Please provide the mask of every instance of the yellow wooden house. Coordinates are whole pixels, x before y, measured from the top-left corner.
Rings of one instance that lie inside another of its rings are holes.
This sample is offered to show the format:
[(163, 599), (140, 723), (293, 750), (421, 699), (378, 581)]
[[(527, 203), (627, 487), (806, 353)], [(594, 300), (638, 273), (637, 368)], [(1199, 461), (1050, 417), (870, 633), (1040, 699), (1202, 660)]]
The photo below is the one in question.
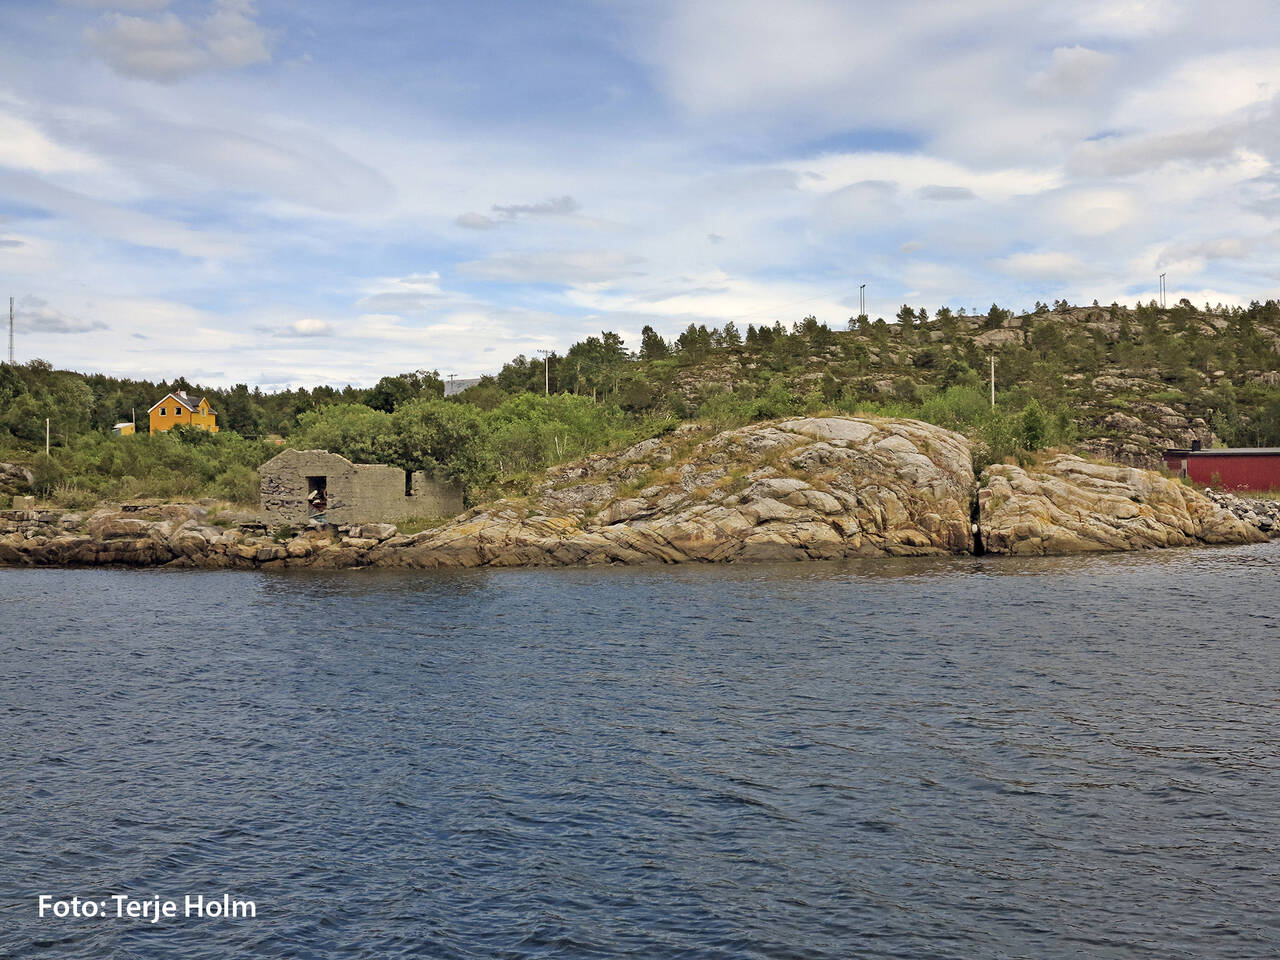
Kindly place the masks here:
[(216, 423), (216, 414), (212, 409), (207, 399), (203, 397), (197, 401), (184, 391), (178, 390), (168, 394), (149, 410), (150, 434), (167, 431), (177, 426), (190, 426), (216, 433), (219, 429)]

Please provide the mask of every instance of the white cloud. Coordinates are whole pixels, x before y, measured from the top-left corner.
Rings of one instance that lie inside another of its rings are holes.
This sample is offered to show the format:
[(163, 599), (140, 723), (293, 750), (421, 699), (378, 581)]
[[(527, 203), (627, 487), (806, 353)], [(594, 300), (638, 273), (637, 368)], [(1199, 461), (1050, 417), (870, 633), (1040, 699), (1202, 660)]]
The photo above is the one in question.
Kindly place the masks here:
[[(1057, 296), (1130, 302), (1166, 269), (1172, 281), (1259, 298), (1280, 293), (1273, 224), (1280, 215), (1280, 117), (1274, 108), (1280, 28), (1258, 0), (1217, 6), (1094, 0), (1036, 6), (1009, 0), (877, 4), (864, 0), (644, 0), (587, 6), (610, 45), (567, 66), (518, 38), (494, 72), (465, 43), (432, 60), (347, 29), (332, 4), (312, 4), (301, 21), (277, 3), (254, 10), (241, 0), (76, 0), (95, 12), (28, 16), (32, 45), (10, 44), (9, 94), (0, 97), (0, 192), (14, 213), (0, 235), (0, 270), (69, 318), (91, 318), (112, 327), (47, 338), (40, 349), (60, 364), (130, 373), (224, 370), (232, 380), (374, 382), (380, 375), (419, 366), (480, 372), (534, 346), (559, 348), (602, 327), (635, 331), (647, 321), (672, 334), (692, 322), (791, 322), (808, 313), (842, 326), (865, 280), (873, 315), (891, 316), (899, 305), (1023, 305)], [(458, 2), (443, 16), (411, 3), (398, 11), (407, 27), (483, 30), (471, 7)], [(116, 72), (83, 57), (79, 19)], [(518, 5), (509, 11), (513, 38), (530, 37), (520, 18), (538, 15)], [(510, 101), (510, 76), (529, 78), (529, 96)], [(276, 41), (289, 63), (267, 61)]]
[(474, 212), (468, 212), (455, 217), (454, 224), (460, 227), (473, 230), (491, 230), (510, 222), (523, 219), (567, 216), (581, 209), (579, 203), (569, 194), (539, 202), (516, 204), (493, 204), (490, 209), (499, 216), (497, 218)]
[(917, 302), (923, 301), (929, 305), (940, 305), (966, 294), (976, 286), (973, 271), (969, 268), (952, 264), (924, 261), (911, 261), (904, 265), (901, 275), (903, 283), (909, 288), (904, 297)]
[(98, 318), (70, 315), (56, 308), (43, 299), (29, 295), (17, 299), (14, 312), (15, 330), (20, 333), (59, 334), (81, 334), (93, 331), (108, 329), (108, 325)]
[(1073, 255), (1059, 251), (1043, 251), (1018, 253), (995, 261), (993, 266), (1006, 273), (1021, 277), (1039, 280), (1058, 280), (1078, 278), (1088, 272), (1086, 266)]
[(1052, 167), (1002, 167), (980, 170), (938, 156), (882, 152), (831, 153), (796, 164), (816, 172), (822, 179), (797, 179), (799, 189), (811, 192), (827, 192), (838, 186), (869, 180), (891, 180), (905, 191), (919, 191), (938, 184), (967, 189), (988, 200), (1005, 200), (1019, 195), (1041, 193), (1062, 184), (1062, 172)]
[[(570, 290), (566, 296), (571, 304), (598, 312), (597, 321), (637, 327), (651, 322), (658, 330), (674, 333), (691, 322), (720, 323), (731, 320), (744, 327), (749, 323), (770, 324), (777, 320), (795, 320), (810, 312), (837, 324), (843, 323), (852, 310), (842, 300), (846, 291), (817, 296), (809, 286), (794, 282), (761, 282), (754, 279), (730, 276), (722, 271), (714, 270), (680, 276), (681, 287), (672, 289), (668, 283), (653, 280), (644, 286), (621, 290), (581, 287)], [(855, 297), (857, 292), (855, 284), (847, 292)]]
[(193, 257), (208, 258), (234, 257), (243, 252), (238, 244), (224, 236), (194, 230), (183, 224), (109, 204), (46, 182), (30, 174), (0, 172), (0, 192), (22, 197), (27, 204), (59, 214), (101, 234), (140, 246), (176, 251)]
[(170, 82), (205, 68), (208, 62), (207, 53), (197, 42), (193, 30), (171, 12), (155, 20), (115, 13), (103, 26), (92, 28), (87, 32), (87, 39), (112, 68), (123, 75)]
[(116, 13), (106, 18), (102, 24), (88, 29), (86, 39), (114, 70), (125, 76), (171, 83), (200, 71), (225, 68), (238, 68), (270, 60), (265, 33), (253, 19), (254, 9), (251, 0), (214, 0), (210, 14), (193, 27), (170, 11), (155, 20)]
[(1113, 232), (1132, 223), (1138, 216), (1139, 209), (1133, 193), (1128, 190), (1117, 188), (1063, 190), (1050, 200), (1047, 206), (1049, 213), (1057, 223), (1066, 227), (1079, 237), (1094, 237)]
[(608, 282), (639, 274), (643, 258), (635, 254), (617, 250), (556, 252), (550, 251), (499, 253), (487, 258), (462, 264), (460, 269), (468, 276), (505, 282), (563, 284)]
[(316, 318), (303, 318), (290, 323), (289, 328), (293, 334), (300, 336), (327, 336), (333, 332), (333, 326), (330, 322)]
[(493, 211), (509, 219), (514, 219), (527, 216), (555, 216), (571, 214), (579, 210), (579, 205), (572, 196), (565, 195), (560, 197), (541, 202), (534, 203), (499, 205), (495, 203), (492, 207)]
[(1065, 24), (1069, 24), (1075, 31), (1115, 38), (1138, 38), (1176, 30), (1183, 24), (1185, 4), (1179, 0), (1076, 0), (1054, 6), (1053, 13)]
[(923, 199), (933, 201), (960, 201), (977, 199), (976, 194), (968, 187), (960, 186), (932, 185), (923, 186), (918, 192), (919, 196)]
[(13, 113), (0, 110), (0, 165), (44, 173), (88, 171), (100, 167), (100, 163), (94, 157), (56, 143), (32, 123)]
[[(676, 4), (654, 18), (658, 28), (648, 48), (668, 92), (695, 114), (748, 111), (785, 104), (840, 85), (849, 77), (860, 58), (852, 55), (843, 39), (855, 35), (857, 12), (833, 3), (797, 2), (781, 5), (765, 0), (711, 0), (702, 3)], [(875, 43), (860, 46), (861, 55), (875, 57)]]
[(236, 112), (218, 104), (201, 103), (192, 113), (205, 116), (201, 123), (187, 119), (186, 110), (144, 108), (83, 111), (61, 118), (57, 127), (60, 136), (92, 152), (102, 166), (113, 163), (116, 169), (107, 191), (114, 197), (140, 183), (145, 194), (156, 195), (169, 191), (177, 204), (185, 203), (193, 190), (226, 190), (234, 195), (261, 194), (282, 206), (295, 205), (330, 213), (369, 213), (391, 205), (397, 192), (385, 175), (334, 142), (335, 127), (323, 132), (298, 120)]
[(383, 278), (376, 281), (367, 288), (367, 293), (358, 302), (358, 306), (371, 313), (386, 314), (397, 314), (421, 312), (439, 306), (443, 293), (440, 287), (438, 272), (432, 271), (427, 273), (417, 273), (399, 278)]
[(865, 180), (833, 191), (822, 197), (818, 206), (817, 219), (829, 229), (857, 228), (868, 229), (880, 228), (902, 217), (902, 209), (898, 202), (899, 190), (894, 182), (881, 180)]
[(1124, 176), (1149, 170), (1170, 162), (1211, 162), (1233, 157), (1241, 145), (1243, 130), (1237, 126), (1225, 126), (1217, 128), (1177, 134), (1124, 137), (1119, 136), (1081, 144), (1074, 149), (1069, 159), (1069, 169), (1078, 174), (1097, 177)]
[(489, 230), (497, 228), (500, 224), (497, 220), (485, 215), (473, 212), (469, 212), (459, 215), (455, 220), (455, 224), (460, 227), (475, 230)]
[(106, 9), (118, 11), (137, 12), (152, 12), (161, 10), (169, 6), (170, 0), (59, 0), (63, 5), (91, 9)]
[(1280, 93), (1280, 48), (1240, 49), (1206, 55), (1175, 65), (1170, 72), (1125, 97), (1117, 107), (1113, 119), (1114, 125), (1123, 128), (1172, 130), (1177, 131), (1220, 123), (1247, 108), (1269, 102)]
[(252, 0), (219, 0), (204, 24), (204, 41), (212, 63), (218, 66), (237, 68), (270, 60), (270, 55), (266, 43), (265, 33), (253, 19), (255, 11)]
[(1080, 46), (1057, 47), (1052, 53), (1049, 66), (1030, 80), (1030, 87), (1034, 92), (1055, 97), (1066, 97), (1092, 94), (1107, 78), (1111, 71), (1114, 59), (1111, 55)]

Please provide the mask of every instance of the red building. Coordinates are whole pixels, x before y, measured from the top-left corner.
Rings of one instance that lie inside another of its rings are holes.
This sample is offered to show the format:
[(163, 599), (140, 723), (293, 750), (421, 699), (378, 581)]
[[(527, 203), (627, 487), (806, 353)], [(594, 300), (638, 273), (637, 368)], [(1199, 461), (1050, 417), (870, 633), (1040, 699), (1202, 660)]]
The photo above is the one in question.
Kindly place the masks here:
[(1280, 490), (1280, 447), (1268, 448), (1172, 449), (1166, 451), (1164, 461), (1171, 474), (1180, 477), (1188, 477), (1196, 486), (1209, 486), (1229, 490), (1252, 490), (1257, 491)]

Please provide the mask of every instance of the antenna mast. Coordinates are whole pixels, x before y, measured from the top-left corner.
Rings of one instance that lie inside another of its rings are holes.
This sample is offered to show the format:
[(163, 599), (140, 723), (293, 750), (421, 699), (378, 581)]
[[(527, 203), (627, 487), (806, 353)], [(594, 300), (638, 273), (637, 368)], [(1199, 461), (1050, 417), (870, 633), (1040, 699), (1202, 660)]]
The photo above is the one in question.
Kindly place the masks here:
[(10, 365), (14, 365), (14, 296), (9, 297), (9, 330), (8, 353), (8, 361)]

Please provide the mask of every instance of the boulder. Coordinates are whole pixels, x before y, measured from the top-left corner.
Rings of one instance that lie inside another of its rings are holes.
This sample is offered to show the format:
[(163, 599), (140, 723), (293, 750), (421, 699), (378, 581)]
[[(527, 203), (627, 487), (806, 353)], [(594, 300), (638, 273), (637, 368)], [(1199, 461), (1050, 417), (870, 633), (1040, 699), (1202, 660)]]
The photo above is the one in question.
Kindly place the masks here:
[(388, 523), (364, 523), (352, 528), (351, 537), (363, 539), (371, 539), (378, 542), (385, 541), (395, 536), (397, 529), (395, 525)]
[[(415, 566), (489, 566), (801, 559), (886, 555), (922, 555), (967, 552), (971, 547), (969, 500), (974, 481), (969, 442), (957, 433), (916, 421), (872, 417), (794, 418), (749, 426), (708, 437), (695, 427), (657, 449), (650, 441), (618, 456), (593, 458), (557, 469), (527, 511), (502, 502), (467, 514), (442, 527), (413, 536), (411, 545), (370, 549), (368, 562)], [(669, 461), (638, 494), (621, 494), (618, 474), (643, 456), (646, 463)]]
[(985, 551), (998, 554), (1037, 555), (1144, 549), (1201, 544), (1239, 544), (1265, 541), (1265, 535), (1194, 489), (1152, 471), (1092, 462), (1070, 455), (1057, 455), (1030, 469), (1006, 464), (989, 466), (984, 472), (979, 497), (979, 524)]
[(149, 536), (152, 525), (150, 521), (122, 517), (114, 515), (101, 516), (95, 515), (88, 523), (88, 531), (92, 537), (102, 540), (136, 538), (140, 536)]

